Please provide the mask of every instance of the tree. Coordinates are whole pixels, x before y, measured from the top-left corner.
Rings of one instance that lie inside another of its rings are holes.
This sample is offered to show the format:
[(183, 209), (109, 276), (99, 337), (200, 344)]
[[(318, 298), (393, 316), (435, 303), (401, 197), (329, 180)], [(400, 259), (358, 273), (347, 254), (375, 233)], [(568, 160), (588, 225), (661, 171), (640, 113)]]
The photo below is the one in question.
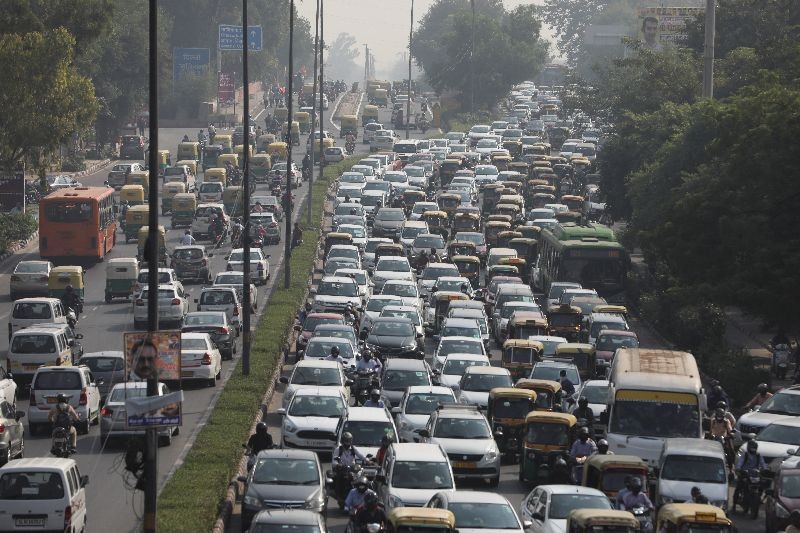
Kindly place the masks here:
[(609, 4), (609, 0), (545, 0), (542, 9), (543, 19), (554, 31), (557, 38), (558, 47), (574, 65), (577, 61), (582, 47), (584, 34), (594, 17), (602, 12)]
[(40, 32), (61, 27), (65, 28), (74, 38), (76, 54), (80, 54), (84, 47), (99, 37), (111, 22), (113, 8), (111, 0), (4, 0), (3, 8), (0, 12), (0, 33), (26, 33), (36, 31)]
[(0, 78), (0, 108), (3, 112), (0, 116), (0, 166), (11, 168), (34, 148), (53, 150), (73, 134), (89, 126), (94, 119), (97, 109), (93, 86), (90, 80), (77, 72), (73, 62), (75, 40), (66, 29), (59, 28), (42, 32), (31, 32), (23, 35), (9, 34), (0, 36), (0, 65), (5, 66), (5, 75)]
[(335, 40), (328, 47), (325, 60), (326, 64), (326, 74), (332, 78), (354, 80), (360, 78), (363, 71), (363, 66), (359, 66), (356, 61), (360, 56), (356, 38), (348, 33), (339, 33)]

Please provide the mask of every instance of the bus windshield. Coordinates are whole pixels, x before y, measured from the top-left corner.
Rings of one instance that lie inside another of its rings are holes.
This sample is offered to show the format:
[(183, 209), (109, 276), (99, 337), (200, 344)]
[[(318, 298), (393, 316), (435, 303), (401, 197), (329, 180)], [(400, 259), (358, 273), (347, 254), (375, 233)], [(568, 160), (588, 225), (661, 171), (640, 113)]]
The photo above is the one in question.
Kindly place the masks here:
[(664, 438), (699, 438), (699, 412), (696, 400), (692, 395), (685, 395), (689, 398), (693, 399), (695, 403), (685, 402), (680, 403), (676, 402), (619, 399), (615, 398), (609, 432), (632, 436)]
[(93, 211), (91, 202), (87, 201), (67, 201), (63, 202), (47, 202), (45, 211), (48, 221), (53, 222), (65, 223), (78, 222), (85, 222), (91, 220)]

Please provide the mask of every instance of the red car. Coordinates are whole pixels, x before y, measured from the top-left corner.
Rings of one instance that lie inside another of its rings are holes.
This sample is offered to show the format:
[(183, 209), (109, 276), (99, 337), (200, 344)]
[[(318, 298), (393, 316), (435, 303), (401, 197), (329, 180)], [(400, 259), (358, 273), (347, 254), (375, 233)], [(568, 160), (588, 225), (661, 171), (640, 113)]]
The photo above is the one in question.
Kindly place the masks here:
[(794, 511), (800, 509), (800, 468), (781, 468), (777, 473), (773, 484), (773, 488), (767, 492), (767, 497), (765, 505), (766, 531), (770, 533), (784, 530), (789, 524), (789, 515)]
[(617, 349), (622, 348), (635, 348), (639, 346), (638, 335), (632, 331), (607, 329), (600, 332), (595, 343), (597, 366), (603, 365), (610, 367), (614, 355)]
[(310, 338), (311, 338), (315, 328), (319, 325), (324, 324), (345, 324), (345, 320), (343, 315), (338, 313), (309, 313), (302, 324), (295, 326), (295, 328), (299, 327), (300, 331), (296, 343), (297, 358), (300, 359), (304, 352)]

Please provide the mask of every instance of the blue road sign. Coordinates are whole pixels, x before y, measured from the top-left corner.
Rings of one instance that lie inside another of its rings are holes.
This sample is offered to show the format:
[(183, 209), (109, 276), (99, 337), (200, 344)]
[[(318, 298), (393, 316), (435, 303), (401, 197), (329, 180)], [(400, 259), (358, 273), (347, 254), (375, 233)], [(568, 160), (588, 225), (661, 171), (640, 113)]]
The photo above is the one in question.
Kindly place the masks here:
[[(219, 50), (242, 50), (242, 26), (230, 25), (221, 25), (219, 27), (219, 35), (218, 46)], [(249, 26), (247, 38), (248, 49), (252, 51), (262, 51), (262, 26)]]
[(203, 75), (208, 72), (210, 63), (210, 50), (207, 48), (173, 48), (173, 80), (183, 79), (187, 74), (192, 75)]

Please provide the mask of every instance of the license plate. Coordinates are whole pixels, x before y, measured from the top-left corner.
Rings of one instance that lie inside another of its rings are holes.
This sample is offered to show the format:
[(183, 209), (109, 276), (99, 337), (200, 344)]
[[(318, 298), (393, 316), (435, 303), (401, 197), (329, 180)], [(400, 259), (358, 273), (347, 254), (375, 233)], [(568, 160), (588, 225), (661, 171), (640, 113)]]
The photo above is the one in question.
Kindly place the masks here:
[(460, 468), (473, 469), (477, 467), (477, 464), (473, 462), (458, 461), (454, 461), (452, 464), (453, 469), (454, 468)]
[(329, 441), (322, 441), (312, 440), (314, 441), (310, 441), (309, 445), (312, 447), (317, 448), (322, 448), (331, 447), (331, 442)]
[(15, 527), (44, 527), (46, 520), (45, 518), (15, 518)]
[(30, 364), (23, 364), (23, 369), (27, 371), (34, 371), (38, 369), (40, 365)]
[(46, 399), (48, 404), (53, 404), (57, 403), (57, 397), (47, 397)]
[(187, 378), (193, 376), (193, 372), (191, 371), (182, 371), (181, 373), (181, 377)]

